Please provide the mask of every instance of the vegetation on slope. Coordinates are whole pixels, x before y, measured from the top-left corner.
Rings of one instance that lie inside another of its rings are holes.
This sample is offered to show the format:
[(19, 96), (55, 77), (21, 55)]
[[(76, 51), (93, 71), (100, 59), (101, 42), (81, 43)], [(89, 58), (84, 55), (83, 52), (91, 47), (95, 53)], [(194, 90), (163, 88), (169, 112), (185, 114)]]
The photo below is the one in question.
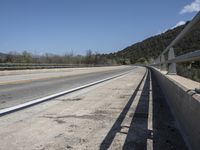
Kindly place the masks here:
[[(112, 53), (107, 56), (110, 58), (115, 58), (115, 59), (118, 63), (125, 64), (131, 63), (132, 64), (142, 61), (140, 60), (142, 59), (146, 61), (150, 61), (158, 57), (161, 52), (173, 41), (176, 37), (185, 27), (188, 23), (185, 23), (187, 24), (169, 30), (166, 32), (149, 38), (141, 42), (139, 42), (127, 47), (124, 49), (115, 53)], [(189, 34), (178, 43), (174, 47), (176, 55), (180, 55), (188, 52), (200, 49), (200, 23), (196, 25), (196, 26)]]
[[(115, 59), (117, 63), (124, 64), (130, 64), (141, 63), (146, 64), (150, 63), (160, 55), (161, 53), (177, 36), (186, 26), (189, 22), (185, 23), (187, 24), (169, 30), (166, 32), (149, 38), (141, 42), (139, 42), (128, 47), (118, 52), (109, 54), (108, 56), (109, 58), (113, 58)], [(200, 50), (200, 23), (197, 23), (193, 29), (182, 39), (174, 46), (175, 54), (177, 56), (190, 52), (197, 50)], [(189, 62), (185, 63), (177, 64), (177, 73), (180, 75), (194, 80), (200, 82), (200, 61), (196, 61), (194, 62)]]
[(8, 53), (10, 54), (0, 54), (0, 63), (14, 63), (33, 64), (71, 64), (80, 65), (84, 64), (89, 65), (113, 65), (117, 63), (113, 60), (115, 59), (108, 59), (105, 55), (92, 52), (91, 50), (87, 50), (86, 53), (86, 55), (77, 55), (72, 52), (61, 55), (51, 54), (47, 53), (43, 55), (35, 55), (29, 52), (25, 51), (23, 51), (22, 53), (12, 52)]

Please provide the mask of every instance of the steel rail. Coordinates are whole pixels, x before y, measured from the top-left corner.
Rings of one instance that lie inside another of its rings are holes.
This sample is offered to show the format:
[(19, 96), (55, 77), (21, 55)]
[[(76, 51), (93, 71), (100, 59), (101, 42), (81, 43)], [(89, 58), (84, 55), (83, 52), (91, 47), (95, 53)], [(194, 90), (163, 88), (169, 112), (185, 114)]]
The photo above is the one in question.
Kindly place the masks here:
[(196, 61), (200, 60), (200, 50), (198, 50), (196, 51), (187, 53), (187, 54), (182, 55), (178, 56), (173, 59), (167, 60), (164, 62), (163, 62), (152, 64), (152, 66), (160, 65), (165, 64), (175, 63), (179, 63), (191, 61)]
[(169, 45), (158, 57), (159, 57), (164, 54), (172, 47), (177, 43), (185, 36), (187, 35), (185, 34), (188, 34), (191, 30), (194, 25), (200, 21), (200, 12), (197, 13), (197, 14), (193, 19), (183, 30)]
[[(177, 73), (176, 68), (176, 64), (179, 63), (187, 62), (192, 61), (200, 61), (200, 50), (198, 50), (184, 54), (179, 56), (175, 56), (173, 46), (178, 43), (184, 37), (195, 27), (196, 24), (200, 22), (200, 10), (195, 17), (190, 22), (179, 34), (167, 47), (159, 56), (155, 59), (153, 64), (150, 64), (150, 66), (160, 67), (159, 68), (160, 70), (167, 71), (168, 74), (172, 74), (176, 75)], [(196, 88), (195, 91), (195, 92), (200, 93), (200, 88)], [(168, 52), (168, 56), (166, 60), (166, 56), (165, 58), (167, 52)]]

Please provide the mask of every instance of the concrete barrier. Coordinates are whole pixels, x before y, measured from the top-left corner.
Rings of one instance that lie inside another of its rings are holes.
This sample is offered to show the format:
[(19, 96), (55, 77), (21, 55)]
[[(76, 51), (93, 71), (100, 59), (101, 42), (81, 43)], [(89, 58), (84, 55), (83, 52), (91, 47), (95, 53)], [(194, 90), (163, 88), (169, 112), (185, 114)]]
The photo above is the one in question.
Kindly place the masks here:
[(150, 69), (152, 73), (156, 78), (164, 94), (168, 104), (177, 122), (177, 124), (184, 139), (189, 149), (195, 150), (199, 150), (200, 148), (200, 95), (195, 93), (182, 85), (178, 82), (168, 77), (162, 73), (158, 70), (152, 67), (150, 67)]

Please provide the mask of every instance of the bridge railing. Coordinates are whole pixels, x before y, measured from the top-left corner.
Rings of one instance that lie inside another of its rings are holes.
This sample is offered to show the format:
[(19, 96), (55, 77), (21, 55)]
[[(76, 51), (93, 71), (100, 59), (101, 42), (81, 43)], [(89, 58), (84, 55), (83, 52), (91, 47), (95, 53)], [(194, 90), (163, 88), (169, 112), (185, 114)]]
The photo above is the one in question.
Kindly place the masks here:
[[(191, 31), (198, 22), (200, 22), (200, 12), (198, 12), (196, 16), (193, 19), (183, 30), (169, 45), (158, 57), (158, 58), (154, 60), (153, 64), (150, 65), (156, 67), (162, 71), (166, 71), (168, 75), (169, 74), (177, 74), (176, 65), (178, 63), (180, 63), (192, 61), (199, 61), (200, 59), (200, 50), (195, 50), (192, 52), (187, 53), (176, 57), (174, 52), (174, 48), (173, 47)], [(200, 93), (200, 87), (197, 87), (196, 92)]]
[[(89, 67), (99, 67), (108, 66), (108, 65), (100, 64), (63, 64), (47, 63), (0, 63), (0, 71), (5, 70), (14, 70), (31, 69), (51, 69), (56, 68), (54, 69), (59, 68), (72, 68)], [(113, 65), (109, 65), (110, 66), (115, 66)]]

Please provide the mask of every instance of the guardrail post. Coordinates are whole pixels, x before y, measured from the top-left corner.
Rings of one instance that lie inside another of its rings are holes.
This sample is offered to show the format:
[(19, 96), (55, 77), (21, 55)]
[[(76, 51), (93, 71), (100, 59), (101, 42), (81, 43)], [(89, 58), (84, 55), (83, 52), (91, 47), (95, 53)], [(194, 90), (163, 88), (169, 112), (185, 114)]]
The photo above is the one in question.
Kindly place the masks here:
[(166, 71), (167, 69), (165, 61), (165, 56), (163, 55), (161, 55), (161, 64), (162, 62), (161, 67), (161, 71)]
[(199, 94), (200, 94), (200, 86), (199, 88), (195, 88), (195, 92)]
[(161, 71), (162, 66), (161, 61), (161, 56), (159, 57), (159, 61), (160, 65), (159, 63), (159, 68)]
[[(168, 70), (168, 74), (177, 74), (176, 67), (176, 63), (170, 63), (169, 66)], [(171, 47), (168, 53), (168, 60), (173, 59), (175, 58), (174, 49), (172, 48)]]

